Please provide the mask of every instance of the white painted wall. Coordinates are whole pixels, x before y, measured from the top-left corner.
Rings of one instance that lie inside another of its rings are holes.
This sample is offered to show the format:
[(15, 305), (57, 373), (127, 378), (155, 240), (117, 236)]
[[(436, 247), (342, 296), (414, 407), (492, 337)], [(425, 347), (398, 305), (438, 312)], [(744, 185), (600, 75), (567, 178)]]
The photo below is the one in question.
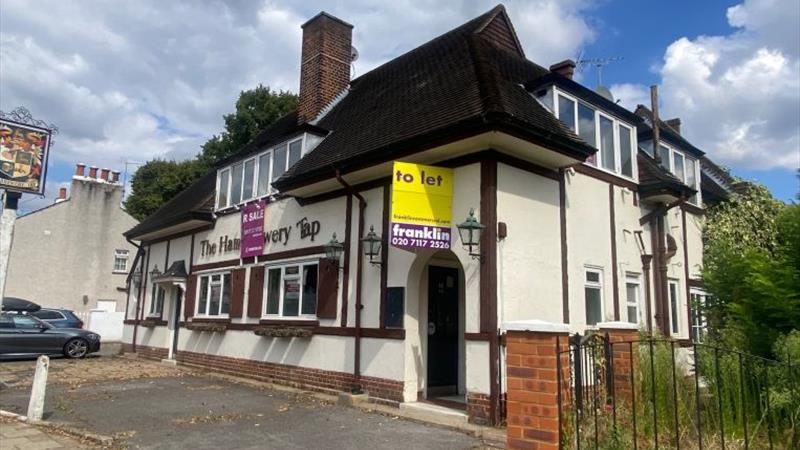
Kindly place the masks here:
[(123, 337), (123, 330), (124, 312), (120, 312), (100, 310), (92, 310), (89, 314), (87, 329), (101, 335), (101, 342), (120, 342)]

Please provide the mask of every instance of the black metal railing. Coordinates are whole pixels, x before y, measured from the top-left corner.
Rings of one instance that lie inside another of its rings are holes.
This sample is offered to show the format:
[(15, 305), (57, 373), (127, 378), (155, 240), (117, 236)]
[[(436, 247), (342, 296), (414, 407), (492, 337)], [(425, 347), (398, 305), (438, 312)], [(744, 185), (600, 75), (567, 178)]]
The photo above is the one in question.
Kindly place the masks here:
[[(683, 345), (669, 339), (644, 337), (634, 340), (610, 340), (608, 334), (591, 333), (570, 336), (568, 346), (559, 348), (558, 386), (563, 387), (564, 392), (559, 391), (559, 410), (562, 449), (800, 449), (800, 369), (790, 360), (772, 360), (722, 347), (699, 343)], [(561, 368), (562, 360), (570, 362), (568, 368)]]

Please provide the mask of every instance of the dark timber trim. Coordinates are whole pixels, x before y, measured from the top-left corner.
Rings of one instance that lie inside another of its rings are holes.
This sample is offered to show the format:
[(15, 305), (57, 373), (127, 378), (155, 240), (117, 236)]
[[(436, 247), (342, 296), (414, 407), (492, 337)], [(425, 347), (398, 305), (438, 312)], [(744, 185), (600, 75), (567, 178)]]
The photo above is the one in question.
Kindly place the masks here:
[(352, 227), (352, 208), (353, 200), (352, 195), (347, 195), (346, 200), (345, 234), (346, 234), (343, 255), (344, 260), (343, 269), (341, 319), (341, 327), (346, 327), (347, 325), (349, 286), (350, 258), (350, 254)]
[(687, 325), (690, 338), (692, 334), (692, 314), (691, 293), (690, 291), (691, 287), (689, 283), (689, 265), (688, 250), (687, 227), (687, 210), (683, 207), (681, 211), (682, 233), (682, 244), (684, 273), (686, 308), (687, 319), (688, 319)]
[(489, 363), (490, 377), (490, 405), (489, 424), (497, 424), (500, 416), (499, 387), (499, 342), (497, 332), (497, 161), (492, 159), (486, 159), (481, 162), (480, 199), (480, 220), (486, 227), (481, 237), (481, 253), (483, 258), (480, 267), (480, 332), (490, 334), (490, 359)]
[(612, 274), (613, 301), (614, 313), (614, 321), (620, 321), (619, 291), (619, 281), (617, 253), (616, 222), (615, 206), (614, 185), (609, 183), (609, 200), (610, 222), (610, 238), (611, 252)]
[(601, 180), (620, 187), (627, 187), (636, 193), (638, 190), (638, 184), (634, 182), (614, 175), (594, 167), (581, 163), (572, 166), (576, 172)]
[(142, 241), (142, 245), (150, 245), (183, 237), (190, 235), (193, 235), (199, 232), (210, 230), (214, 228), (214, 224), (207, 224), (199, 227), (169, 235), (146, 241)]
[(385, 323), (385, 304), (387, 291), (388, 277), (389, 236), (390, 208), (390, 184), (383, 186), (382, 221), (382, 234), (380, 275), (379, 328), (383, 329), (386, 328)]
[(320, 254), (324, 254), (325, 250), (323, 245), (314, 246), (301, 248), (279, 252), (272, 253), (258, 256), (257, 262), (264, 262), (299, 257), (308, 256)]
[(560, 242), (562, 302), (562, 319), (564, 323), (570, 323), (569, 300), (569, 277), (568, 254), (567, 220), (566, 189), (566, 178), (565, 169), (559, 170), (559, 208), (560, 230), (561, 244)]

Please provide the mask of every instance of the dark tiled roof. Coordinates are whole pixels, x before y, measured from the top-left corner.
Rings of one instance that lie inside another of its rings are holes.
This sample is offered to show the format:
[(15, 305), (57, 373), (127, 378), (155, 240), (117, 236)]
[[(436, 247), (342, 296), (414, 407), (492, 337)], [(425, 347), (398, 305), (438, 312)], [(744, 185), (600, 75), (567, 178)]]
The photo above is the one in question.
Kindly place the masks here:
[(637, 156), (639, 180), (639, 193), (642, 198), (662, 193), (668, 193), (678, 197), (691, 197), (696, 191), (685, 184), (671, 173), (656, 162), (652, 157), (642, 150), (639, 150)]
[[(659, 119), (659, 123), (660, 137), (668, 141), (684, 150), (694, 154), (697, 157), (702, 157), (705, 152), (696, 147), (683, 137), (665, 122)], [(641, 122), (638, 127), (638, 136), (640, 141), (646, 140), (651, 138), (653, 133), (652, 126), (652, 113), (649, 108), (643, 105), (638, 105), (636, 109), (635, 114), (645, 119), (646, 122)]]
[(190, 220), (204, 220), (210, 223), (213, 218), (213, 202), (209, 203), (209, 198), (213, 198), (216, 187), (216, 171), (211, 171), (167, 202), (155, 212), (137, 225), (123, 234), (127, 237), (133, 239), (154, 231)]
[(331, 133), (314, 150), (305, 156), (274, 184), (279, 190), (286, 190), (304, 183), (331, 177), (335, 168), (345, 173), (424, 149), (426, 145), (467, 133), (473, 134), (490, 129), (505, 129), (519, 133), (581, 159), (593, 154), (596, 150), (583, 142), (534, 99), (521, 84), (550, 72), (526, 59), (520, 54), (480, 33), (491, 20), (502, 20), (513, 35), (513, 30), (502, 6), (496, 8), (375, 69), (352, 81), (349, 92), (317, 124)]

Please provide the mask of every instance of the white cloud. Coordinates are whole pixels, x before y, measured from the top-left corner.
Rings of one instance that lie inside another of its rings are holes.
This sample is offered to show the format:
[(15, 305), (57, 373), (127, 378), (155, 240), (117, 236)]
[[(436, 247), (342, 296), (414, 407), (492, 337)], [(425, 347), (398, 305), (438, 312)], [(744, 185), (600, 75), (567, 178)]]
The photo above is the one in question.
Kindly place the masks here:
[[(54, 0), (31, 3), (23, 0), (4, 0), (0, 24), (0, 109), (8, 111), (22, 104), (36, 116), (60, 127), (51, 159), (54, 164), (73, 165), (77, 160), (100, 166), (120, 168), (125, 160), (143, 161), (157, 156), (181, 159), (196, 154), (204, 140), (223, 129), (222, 115), (231, 111), (239, 92), (262, 83), (276, 89), (298, 90), (302, 22), (324, 9), (355, 25), (354, 42), (362, 55), (355, 67), (359, 75), (492, 8), (495, 1), (440, 2), (432, 0), (399, 0), (395, 2), (360, 0), (332, 5), (322, 0), (298, 4), (285, 1), (209, 2), (144, 0), (112, 3), (96, 0), (74, 2)], [(581, 15), (590, 5), (584, 0), (509, 1), (507, 7), (528, 57), (544, 65), (573, 56), (577, 49), (594, 38), (594, 32)]]
[(662, 79), (661, 93), (663, 117), (678, 116), (682, 118), (684, 134), (719, 162), (746, 169), (797, 168), (800, 163), (800, 52), (797, 44), (800, 40), (800, 3), (794, 1), (749, 0), (730, 8), (727, 15), (730, 25), (738, 29), (727, 36), (700, 36), (695, 39), (681, 38), (667, 48), (660, 72)]
[(650, 105), (650, 95), (649, 88), (639, 84), (623, 83), (610, 86), (610, 89), (615, 99), (619, 101), (620, 105), (631, 110), (635, 110), (636, 106), (640, 104), (646, 105)]

